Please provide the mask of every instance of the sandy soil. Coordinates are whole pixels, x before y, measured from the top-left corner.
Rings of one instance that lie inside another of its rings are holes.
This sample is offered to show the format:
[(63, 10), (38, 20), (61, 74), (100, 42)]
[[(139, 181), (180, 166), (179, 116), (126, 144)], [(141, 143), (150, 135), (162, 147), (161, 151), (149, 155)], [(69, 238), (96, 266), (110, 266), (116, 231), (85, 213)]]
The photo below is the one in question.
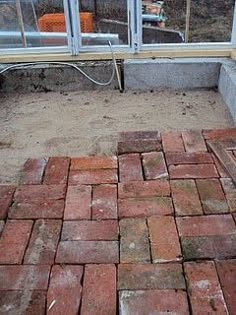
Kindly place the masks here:
[(170, 91), (148, 92), (144, 93), (130, 92), (121, 94), (116, 91), (93, 91), (81, 92), (16, 95), (0, 95), (0, 124), (1, 128), (0, 139), (0, 183), (15, 182), (19, 175), (19, 170), (24, 162), (28, 157), (71, 156), (102, 154), (110, 155), (115, 152), (117, 132), (127, 130), (159, 130), (176, 129), (180, 130), (194, 128), (198, 129), (205, 128), (220, 128), (233, 126), (233, 121), (220, 95), (214, 91), (184, 91), (180, 92)]

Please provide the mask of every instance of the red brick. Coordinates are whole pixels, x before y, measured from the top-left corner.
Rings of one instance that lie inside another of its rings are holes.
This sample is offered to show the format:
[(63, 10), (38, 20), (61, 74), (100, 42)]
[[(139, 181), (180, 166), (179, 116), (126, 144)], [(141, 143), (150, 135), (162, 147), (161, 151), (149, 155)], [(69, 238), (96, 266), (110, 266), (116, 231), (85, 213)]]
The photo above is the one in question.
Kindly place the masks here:
[(61, 239), (64, 241), (69, 241), (67, 240), (75, 241), (84, 240), (95, 241), (102, 240), (106, 241), (113, 240), (118, 240), (118, 224), (116, 220), (107, 220), (103, 221), (64, 221), (63, 226)]
[(12, 199), (15, 189), (15, 186), (11, 185), (0, 185), (0, 199)]
[(196, 215), (203, 214), (203, 213), (198, 193), (195, 182), (192, 180), (172, 180), (171, 183), (172, 196), (174, 204), (176, 214), (179, 216), (192, 215)]
[(184, 152), (185, 150), (184, 146), (181, 132), (177, 132), (171, 131), (170, 132), (166, 132), (162, 134), (162, 140), (163, 148), (164, 152)]
[(70, 163), (70, 159), (67, 157), (51, 157), (53, 158), (49, 158), (45, 171), (43, 182), (45, 184), (66, 184), (69, 170)]
[(204, 212), (206, 214), (210, 214), (225, 213), (229, 212), (229, 210), (223, 191), (219, 180), (215, 179), (211, 179), (207, 180), (197, 180), (197, 185)]
[(230, 314), (236, 314), (236, 288), (235, 284), (236, 274), (236, 260), (229, 260), (225, 261), (217, 262), (216, 265), (217, 270), (222, 288), (229, 313)]
[(204, 216), (190, 217), (178, 218), (176, 219), (179, 233), (181, 237), (184, 236), (198, 236), (219, 235), (236, 234), (236, 228), (233, 220), (231, 215), (213, 215), (209, 216)]
[(77, 264), (87, 264), (91, 263), (98, 264), (102, 264), (119, 263), (119, 250), (117, 241), (65, 241), (59, 243), (56, 259), (56, 263)]
[(8, 211), (11, 205), (12, 201), (11, 199), (0, 199), (0, 219), (5, 219), (7, 216)]
[(231, 178), (221, 178), (220, 180), (223, 187), (223, 189), (225, 193), (225, 194), (236, 193), (236, 186)]
[(169, 181), (167, 180), (157, 180), (153, 181), (140, 181), (124, 183), (119, 183), (118, 186), (118, 195), (120, 199), (131, 198), (153, 197), (166, 197), (170, 196), (170, 188)]
[(178, 166), (170, 165), (169, 170), (170, 178), (175, 179), (189, 179), (208, 178), (218, 178), (219, 176), (215, 167), (214, 164), (203, 164), (191, 165), (187, 164), (185, 165), (176, 165)]
[(115, 185), (100, 185), (93, 188), (93, 192), (92, 211), (92, 219), (100, 220), (107, 219), (117, 219), (117, 186)]
[(173, 214), (173, 208), (171, 200), (171, 198), (165, 197), (151, 197), (153, 198), (148, 198), (140, 199), (142, 198), (132, 199), (127, 199), (119, 200), (118, 204), (118, 208), (119, 218), (132, 217), (148, 217), (154, 215), (166, 215)]
[(0, 237), (2, 232), (3, 231), (5, 222), (4, 221), (0, 221)]
[(206, 152), (207, 150), (207, 148), (203, 137), (201, 131), (195, 130), (194, 130), (183, 131), (182, 135), (186, 152)]
[(225, 178), (229, 176), (224, 169), (216, 157), (212, 154), (213, 160), (215, 164), (215, 165), (220, 177), (223, 178)]
[(102, 314), (117, 315), (116, 306), (116, 269), (115, 265), (87, 265), (85, 268), (84, 282), (83, 289), (82, 300), (81, 315), (104, 315)]
[(83, 266), (69, 266), (71, 265), (64, 266), (54, 265), (51, 272), (50, 281), (47, 297), (47, 314), (54, 315), (68, 314), (72, 315), (76, 315), (79, 313), (79, 309), (81, 301), (81, 297), (82, 289), (81, 283), (83, 272)]
[(117, 159), (118, 158), (114, 157), (96, 156), (92, 156), (90, 157), (86, 157), (72, 158), (71, 161), (71, 165), (70, 169), (73, 170), (95, 170), (108, 169), (112, 169), (117, 168)]
[(46, 265), (53, 264), (60, 235), (62, 222), (59, 220), (37, 220), (35, 223), (28, 247), (24, 259), (24, 264), (42, 264)]
[(34, 315), (45, 315), (46, 297), (46, 293), (42, 291), (32, 291), (26, 290), (24, 291), (1, 291), (0, 298), (0, 315), (11, 315), (15, 314)]
[(120, 315), (135, 314), (172, 314), (187, 315), (189, 314), (187, 297), (186, 292), (181, 291), (169, 290), (150, 290), (144, 291), (138, 290), (140, 291), (122, 291), (119, 293), (120, 307)]
[(228, 314), (223, 295), (218, 279), (216, 270), (213, 262), (204, 262), (202, 263), (185, 263), (184, 266), (186, 277), (187, 277), (188, 287), (191, 304), (193, 314)]
[(143, 162), (144, 169), (145, 179), (149, 180), (150, 179), (155, 179), (168, 178), (168, 173), (166, 165), (164, 158), (164, 156), (162, 152), (149, 152), (151, 153), (146, 153), (142, 154)]
[(120, 237), (121, 235), (120, 244), (120, 263), (146, 263), (150, 262), (149, 239), (147, 224), (145, 219), (130, 218), (128, 219), (123, 219), (119, 221), (120, 229)]
[(169, 289), (185, 289), (185, 281), (183, 276), (183, 272), (181, 264), (175, 263), (171, 263), (167, 264), (122, 264), (118, 265), (118, 290), (149, 290), (158, 289), (162, 290)]
[(28, 239), (29, 239), (33, 223), (32, 221), (22, 221), (8, 220), (6, 224), (0, 240), (0, 253), (1, 251), (0, 260), (0, 264), (20, 264), (22, 261), (26, 247), (28, 243)]
[(69, 178), (69, 185), (75, 185), (82, 184), (89, 185), (117, 183), (118, 182), (117, 169), (95, 169), (97, 170), (92, 170), (70, 171)]
[(198, 152), (190, 153), (186, 152), (182, 153), (171, 152), (167, 152), (165, 155), (167, 165), (171, 165), (190, 164), (209, 164), (213, 163), (213, 160), (211, 154), (206, 152)]
[(66, 185), (23, 185), (18, 188), (15, 194), (15, 198), (13, 198), (17, 201), (24, 201), (28, 200), (33, 201), (42, 201), (57, 200), (65, 198), (66, 189)]
[(23, 169), (21, 173), (20, 183), (23, 184), (31, 185), (34, 184), (41, 184), (44, 172), (45, 167), (47, 163), (47, 160), (42, 158), (43, 159), (28, 159), (25, 163)]
[(224, 129), (209, 129), (203, 130), (203, 134), (205, 139), (208, 140), (222, 140), (234, 138), (236, 137), (236, 128), (228, 128)]
[(20, 266), (14, 265), (16, 266), (0, 266), (0, 290), (47, 290), (50, 270), (50, 266), (43, 265), (39, 266), (29, 265), (18, 265)]
[(154, 217), (154, 216), (150, 218), (149, 217), (148, 222), (151, 246), (152, 258), (153, 263), (168, 262), (176, 261), (181, 260), (181, 255), (182, 257), (179, 240), (175, 222), (173, 217)]
[(126, 182), (138, 180), (143, 180), (142, 166), (141, 163), (140, 155), (138, 154), (128, 154), (120, 156), (119, 157), (119, 173), (120, 181), (122, 182)]
[(91, 208), (92, 188), (90, 188), (92, 187), (79, 185), (80, 186), (68, 186), (64, 216), (64, 220), (73, 220), (86, 219), (90, 219), (91, 217)]

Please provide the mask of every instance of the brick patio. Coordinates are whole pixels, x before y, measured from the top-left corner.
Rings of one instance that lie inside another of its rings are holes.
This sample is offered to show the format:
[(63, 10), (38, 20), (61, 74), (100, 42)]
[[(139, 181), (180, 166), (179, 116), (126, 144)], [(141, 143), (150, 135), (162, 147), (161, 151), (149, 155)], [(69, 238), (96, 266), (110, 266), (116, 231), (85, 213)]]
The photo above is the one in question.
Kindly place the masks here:
[(156, 132), (132, 132), (120, 134), (117, 157), (87, 157), (83, 158), (53, 157), (48, 159), (29, 159), (24, 165), (19, 186), (0, 185), (0, 315), (78, 315), (112, 315), (215, 314), (236, 314), (236, 188), (232, 181), (208, 148), (206, 140), (236, 138), (236, 129), (171, 132), (160, 134)]

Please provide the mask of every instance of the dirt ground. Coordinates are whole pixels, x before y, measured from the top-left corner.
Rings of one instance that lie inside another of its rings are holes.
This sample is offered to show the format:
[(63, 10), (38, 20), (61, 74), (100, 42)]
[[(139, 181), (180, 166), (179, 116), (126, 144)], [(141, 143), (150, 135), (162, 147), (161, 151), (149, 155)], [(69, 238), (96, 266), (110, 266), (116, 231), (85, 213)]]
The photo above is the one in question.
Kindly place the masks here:
[(46, 93), (19, 95), (6, 95), (0, 94), (0, 124), (1, 128), (0, 137), (0, 183), (15, 182), (19, 177), (19, 171), (26, 159), (30, 157), (69, 156), (75, 156), (101, 154), (110, 155), (115, 152), (117, 133), (121, 131), (134, 130), (161, 130), (174, 129), (181, 130), (185, 129), (220, 128), (233, 126), (232, 118), (220, 95), (214, 91), (169, 91), (129, 92), (121, 94), (117, 91), (90, 91), (63, 93)]

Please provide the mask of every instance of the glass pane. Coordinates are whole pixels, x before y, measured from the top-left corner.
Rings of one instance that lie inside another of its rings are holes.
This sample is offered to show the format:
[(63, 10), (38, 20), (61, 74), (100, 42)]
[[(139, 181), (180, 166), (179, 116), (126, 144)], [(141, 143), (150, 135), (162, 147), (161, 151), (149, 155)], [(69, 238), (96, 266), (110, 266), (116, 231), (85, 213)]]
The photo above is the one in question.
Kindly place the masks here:
[(113, 45), (129, 45), (128, 6), (128, 0), (113, 1), (115, 0), (80, 0), (80, 16), (82, 36), (82, 45), (86, 46), (91, 45), (108, 45), (109, 39)]
[(67, 45), (67, 37), (64, 12), (63, 0), (0, 0), (0, 48), (23, 48), (34, 47), (63, 46)]

